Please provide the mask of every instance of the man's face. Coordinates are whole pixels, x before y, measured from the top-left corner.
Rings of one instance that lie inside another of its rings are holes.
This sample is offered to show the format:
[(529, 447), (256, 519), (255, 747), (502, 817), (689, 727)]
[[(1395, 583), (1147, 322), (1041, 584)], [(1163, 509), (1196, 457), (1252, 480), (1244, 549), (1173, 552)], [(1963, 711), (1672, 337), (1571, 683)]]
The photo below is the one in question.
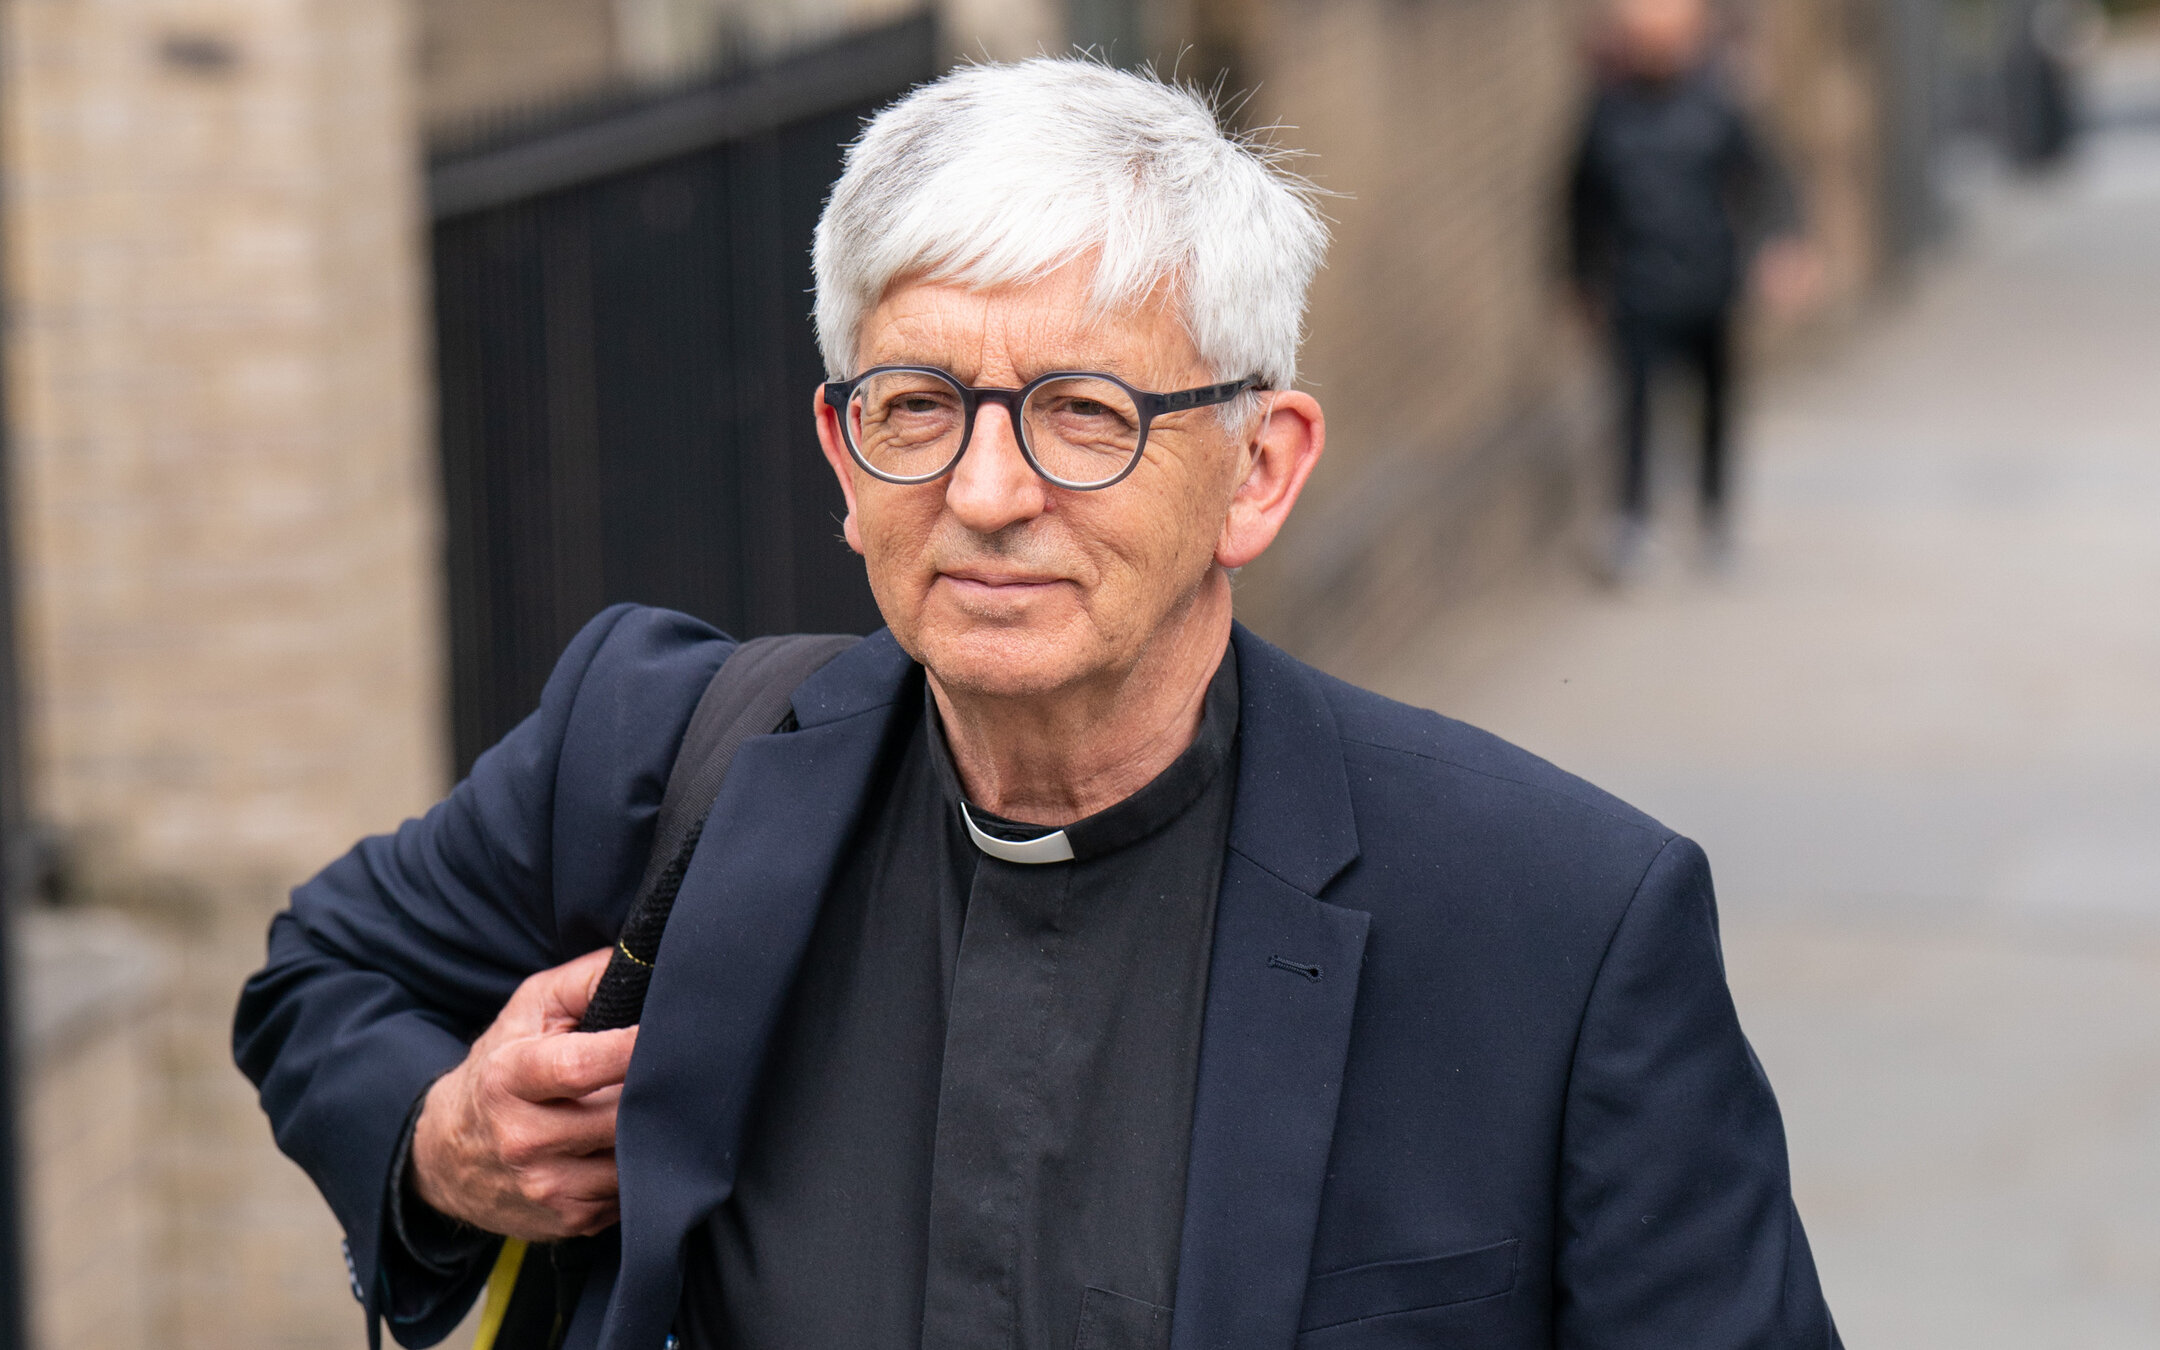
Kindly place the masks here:
[(1703, 0), (1621, 0), (1616, 13), (1619, 33), (1628, 64), (1635, 73), (1650, 78), (1669, 78), (1685, 73), (1701, 61), (1708, 43), (1709, 15)]
[[(1229, 505), (1246, 468), (1244, 450), (1213, 407), (1167, 415), (1152, 423), (1140, 462), (1126, 479), (1105, 490), (1075, 491), (1053, 487), (1028, 467), (1003, 408), (984, 404), (965, 453), (950, 475), (929, 484), (897, 487), (863, 473), (839, 448), (837, 419), (820, 403), (820, 431), (849, 496), (848, 541), (862, 553), (880, 610), (904, 649), (932, 670), (945, 688), (1003, 697), (1041, 694), (1131, 672), (1151, 641), (1184, 613), (1211, 572)], [(1110, 373), (1141, 389), (1166, 393), (1248, 373), (1211, 371), (1201, 362), (1169, 299), (1160, 295), (1127, 314), (1096, 315), (1088, 304), (1089, 267), (1076, 263), (1039, 282), (987, 291), (919, 282), (896, 283), (863, 325), (857, 369), (896, 364), (940, 366), (968, 385), (1016, 388), (1049, 371), (1084, 370)]]

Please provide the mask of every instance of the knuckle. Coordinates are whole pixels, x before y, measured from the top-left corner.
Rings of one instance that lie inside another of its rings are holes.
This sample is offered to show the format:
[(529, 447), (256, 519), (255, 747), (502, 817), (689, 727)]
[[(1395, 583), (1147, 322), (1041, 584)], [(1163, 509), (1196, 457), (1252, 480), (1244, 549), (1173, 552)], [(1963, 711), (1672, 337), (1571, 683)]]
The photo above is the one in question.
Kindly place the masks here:
[(557, 1038), (548, 1045), (548, 1067), (552, 1080), (569, 1086), (581, 1080), (589, 1073), (591, 1058), (590, 1047), (582, 1043), (591, 1038), (584, 1036), (573, 1035)]
[(497, 1047), (477, 1056), (470, 1063), (466, 1095), (477, 1100), (490, 1108), (512, 1096), (508, 1086), (513, 1078), (513, 1060), (507, 1048)]
[(500, 1057), (499, 1086), (504, 1096), (525, 1100), (545, 1100), (560, 1077), (559, 1057), (548, 1039), (523, 1041), (506, 1047)]
[(523, 1194), (526, 1203), (545, 1214), (553, 1224), (559, 1226), (567, 1222), (571, 1200), (566, 1194), (559, 1178), (543, 1174), (538, 1174), (528, 1178)]
[(566, 1207), (566, 1198), (560, 1177), (548, 1171), (535, 1171), (525, 1176), (523, 1194), (528, 1202), (537, 1206), (560, 1218)]
[(544, 1141), (538, 1132), (519, 1122), (509, 1122), (499, 1128), (496, 1141), (496, 1152), (504, 1162), (515, 1168), (526, 1168), (538, 1161), (544, 1152)]

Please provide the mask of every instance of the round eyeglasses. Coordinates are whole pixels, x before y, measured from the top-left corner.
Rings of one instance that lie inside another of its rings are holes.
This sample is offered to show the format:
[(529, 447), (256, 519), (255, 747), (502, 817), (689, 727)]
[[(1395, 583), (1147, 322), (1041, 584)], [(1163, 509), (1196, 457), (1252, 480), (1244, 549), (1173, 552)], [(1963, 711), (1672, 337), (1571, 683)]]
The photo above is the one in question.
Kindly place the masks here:
[(1097, 491), (1120, 482), (1138, 465), (1152, 421), (1165, 414), (1224, 403), (1260, 385), (1256, 377), (1169, 393), (1144, 392), (1106, 373), (1061, 371), (1046, 374), (1017, 389), (967, 386), (947, 371), (927, 366), (880, 366), (849, 380), (825, 383), (822, 397), (839, 415), (843, 439), (853, 458), (867, 473), (890, 484), (913, 485), (931, 482), (950, 472), (967, 449), (981, 404), (1000, 403), (1012, 419), (1023, 456), (1037, 474), (1057, 487)]

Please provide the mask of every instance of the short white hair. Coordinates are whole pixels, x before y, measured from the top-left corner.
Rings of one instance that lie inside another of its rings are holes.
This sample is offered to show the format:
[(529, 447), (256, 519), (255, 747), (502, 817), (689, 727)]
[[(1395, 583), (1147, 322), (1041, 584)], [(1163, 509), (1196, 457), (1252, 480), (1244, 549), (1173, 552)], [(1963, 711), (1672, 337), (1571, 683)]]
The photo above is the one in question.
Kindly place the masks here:
[(1201, 94), (1146, 73), (1125, 72), (1086, 58), (1040, 58), (1019, 63), (967, 65), (913, 91), (871, 119), (852, 147), (816, 229), (814, 252), (817, 336), (831, 379), (853, 375), (863, 323), (895, 280), (918, 277), (984, 289), (1037, 280), (1092, 251), (1097, 255), (1091, 299), (1105, 313), (1139, 303), (1168, 281), (1194, 345), (1218, 381), (1255, 377), (1267, 388), (1288, 389), (1295, 377), (1307, 292), (1328, 243), (1316, 188), (1284, 167), (1287, 153), (1252, 137), (1226, 132)]

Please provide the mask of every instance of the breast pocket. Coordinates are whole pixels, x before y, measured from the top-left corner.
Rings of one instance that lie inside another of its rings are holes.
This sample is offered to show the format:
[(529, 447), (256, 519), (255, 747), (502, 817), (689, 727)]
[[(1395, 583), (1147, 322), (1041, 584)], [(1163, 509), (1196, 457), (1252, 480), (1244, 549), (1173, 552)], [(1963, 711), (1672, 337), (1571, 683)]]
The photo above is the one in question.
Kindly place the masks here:
[(1310, 1280), (1300, 1322), (1300, 1337), (1314, 1336), (1313, 1345), (1334, 1344), (1336, 1338), (1316, 1335), (1338, 1329), (1373, 1326), (1386, 1320), (1407, 1324), (1424, 1320), (1410, 1316), (1491, 1298), (1511, 1292), (1516, 1282), (1519, 1241), (1512, 1239), (1485, 1247), (1436, 1257), (1375, 1263), (1321, 1275)]
[(1169, 1350), (1172, 1309), (1090, 1286), (1085, 1290), (1074, 1350)]

